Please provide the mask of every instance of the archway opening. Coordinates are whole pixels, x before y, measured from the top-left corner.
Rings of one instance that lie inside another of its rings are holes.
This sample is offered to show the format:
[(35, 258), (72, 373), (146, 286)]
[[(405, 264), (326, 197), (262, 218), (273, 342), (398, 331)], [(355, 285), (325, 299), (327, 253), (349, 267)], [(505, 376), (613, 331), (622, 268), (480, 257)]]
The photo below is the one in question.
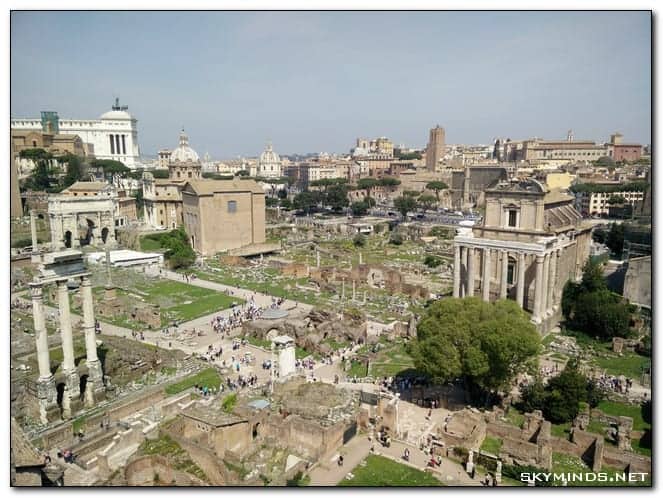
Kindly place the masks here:
[(83, 398), (86, 390), (88, 380), (88, 376), (86, 373), (85, 375), (81, 375), (80, 380), (79, 386), (81, 398)]
[(72, 232), (68, 230), (65, 232), (64, 243), (66, 248), (71, 248), (72, 246)]
[(103, 241), (104, 245), (107, 241), (109, 230), (107, 227), (104, 227), (101, 232), (102, 243)]
[(255, 439), (258, 437), (259, 433), (259, 428), (260, 424), (258, 421), (253, 427), (252, 434), (252, 438)]
[(65, 386), (64, 382), (56, 384), (56, 389), (57, 395), (56, 399), (58, 406), (62, 407), (63, 398), (64, 396)]
[(80, 240), (81, 246), (93, 244), (94, 242), (94, 237), (93, 232), (95, 225), (93, 221), (86, 218), (84, 226), (84, 236)]

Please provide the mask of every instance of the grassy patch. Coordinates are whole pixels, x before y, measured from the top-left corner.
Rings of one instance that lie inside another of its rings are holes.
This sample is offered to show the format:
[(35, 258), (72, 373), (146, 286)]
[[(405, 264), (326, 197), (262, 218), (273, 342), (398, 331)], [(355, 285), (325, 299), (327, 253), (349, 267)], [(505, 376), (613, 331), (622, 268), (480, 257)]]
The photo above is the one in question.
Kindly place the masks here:
[(348, 376), (351, 377), (365, 378), (367, 375), (367, 370), (365, 362), (355, 360), (351, 360), (351, 364), (350, 368), (347, 373)]
[(443, 483), (431, 474), (394, 461), (384, 457), (375, 455), (369, 455), (364, 462), (352, 470), (353, 478), (349, 479), (345, 478), (339, 484), (339, 486), (359, 486), (372, 487), (395, 486), (443, 486)]
[(193, 475), (204, 481), (208, 481), (207, 477), (201, 468), (191, 460), (187, 452), (182, 449), (176, 441), (166, 435), (161, 435), (161, 437), (155, 440), (146, 439), (139, 448), (140, 453), (146, 455), (158, 455), (166, 457), (172, 462), (174, 468), (188, 473)]
[(508, 412), (505, 416), (507, 422), (521, 429), (525, 419), (525, 415), (513, 407), (510, 407)]
[(85, 424), (86, 418), (85, 416), (76, 419), (72, 424), (72, 429), (74, 433), (75, 434), (79, 433)]
[[(591, 469), (579, 458), (571, 455), (560, 453), (553, 453), (553, 466), (552, 473), (587, 474), (592, 474)], [(569, 481), (567, 485), (571, 487), (574, 486), (634, 486), (649, 486), (651, 482), (635, 482), (631, 483), (625, 482), (618, 482), (615, 478), (616, 474), (622, 473), (616, 469), (604, 467), (600, 471), (607, 473), (608, 482), (586, 481)], [(562, 482), (557, 481), (553, 482), (555, 486), (562, 486)], [(612, 477), (612, 482), (609, 481)]]
[(608, 374), (617, 376), (624, 375), (629, 378), (636, 379), (640, 379), (645, 368), (651, 364), (651, 359), (631, 352), (625, 352), (621, 356), (613, 355), (606, 357), (599, 357), (595, 359), (595, 363), (600, 367), (606, 370)]
[(246, 337), (247, 342), (252, 345), (258, 347), (264, 348), (265, 349), (270, 350), (272, 342), (271, 341), (266, 339), (261, 339), (256, 337), (248, 336), (250, 337)]
[(492, 454), (498, 456), (502, 445), (502, 439), (493, 437), (487, 435), (481, 445), (480, 449), (484, 451)]
[(225, 413), (231, 413), (236, 405), (237, 401), (237, 393), (232, 393), (224, 398), (221, 404), (222, 408)]
[(597, 408), (607, 415), (618, 416), (624, 416), (633, 418), (633, 429), (639, 431), (651, 428), (651, 425), (645, 422), (642, 417), (642, 410), (640, 405), (621, 403), (607, 400), (600, 403)]
[(562, 424), (551, 424), (551, 435), (554, 436), (565, 439), (567, 439), (570, 432), (571, 426), (571, 422), (567, 422)]
[(212, 387), (218, 389), (222, 379), (216, 369), (212, 368), (208, 368), (200, 372), (168, 386), (165, 389), (166, 394), (171, 395), (177, 394), (197, 384), (210, 388)]

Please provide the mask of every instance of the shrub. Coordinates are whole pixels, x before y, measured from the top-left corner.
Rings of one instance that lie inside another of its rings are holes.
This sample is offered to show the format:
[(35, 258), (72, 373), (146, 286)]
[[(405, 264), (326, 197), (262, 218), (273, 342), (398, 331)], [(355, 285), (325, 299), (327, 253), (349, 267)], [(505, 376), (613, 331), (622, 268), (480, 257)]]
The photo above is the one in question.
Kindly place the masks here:
[(394, 245), (402, 245), (403, 243), (403, 237), (400, 233), (396, 232), (392, 232), (388, 242)]

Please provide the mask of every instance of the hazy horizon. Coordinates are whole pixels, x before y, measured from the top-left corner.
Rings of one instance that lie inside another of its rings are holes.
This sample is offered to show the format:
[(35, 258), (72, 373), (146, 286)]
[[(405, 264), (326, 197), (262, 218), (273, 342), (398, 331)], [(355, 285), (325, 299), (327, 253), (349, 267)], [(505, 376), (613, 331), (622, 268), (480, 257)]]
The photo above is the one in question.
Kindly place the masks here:
[(618, 130), (627, 142), (651, 143), (651, 12), (100, 12), (21, 12), (11, 14), (11, 118), (38, 117), (41, 110), (56, 110), (62, 118), (95, 119), (110, 108), (116, 96), (137, 119), (141, 153), (154, 156), (159, 148), (175, 148), (180, 130), (184, 127), (196, 152), (220, 159), (258, 155), (270, 139), (279, 154), (317, 152), (346, 153), (358, 138), (389, 137), (397, 146), (424, 147), (429, 129), (438, 123), (446, 129), (447, 143), (490, 144), (495, 137), (563, 139), (570, 128), (577, 139), (605, 141)]

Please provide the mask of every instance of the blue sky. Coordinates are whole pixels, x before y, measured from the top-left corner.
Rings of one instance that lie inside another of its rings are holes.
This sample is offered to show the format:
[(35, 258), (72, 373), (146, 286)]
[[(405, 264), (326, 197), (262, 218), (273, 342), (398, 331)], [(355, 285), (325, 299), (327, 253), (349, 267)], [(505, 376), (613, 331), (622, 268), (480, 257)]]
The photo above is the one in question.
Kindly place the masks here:
[(38, 117), (41, 110), (57, 110), (61, 117), (94, 118), (108, 110), (117, 95), (138, 120), (141, 152), (152, 155), (161, 147), (175, 147), (180, 127), (186, 128), (191, 144), (201, 155), (208, 151), (215, 159), (258, 154), (269, 139), (279, 153), (348, 151), (356, 137), (388, 136), (397, 144), (425, 146), (429, 128), (438, 123), (446, 128), (447, 143), (490, 143), (496, 137), (517, 139), (534, 137), (563, 138), (571, 127), (577, 139), (608, 140), (609, 134), (619, 130), (628, 141), (651, 143), (651, 36), (649, 12), (224, 12), (13, 12), (11, 27), (11, 117)]

